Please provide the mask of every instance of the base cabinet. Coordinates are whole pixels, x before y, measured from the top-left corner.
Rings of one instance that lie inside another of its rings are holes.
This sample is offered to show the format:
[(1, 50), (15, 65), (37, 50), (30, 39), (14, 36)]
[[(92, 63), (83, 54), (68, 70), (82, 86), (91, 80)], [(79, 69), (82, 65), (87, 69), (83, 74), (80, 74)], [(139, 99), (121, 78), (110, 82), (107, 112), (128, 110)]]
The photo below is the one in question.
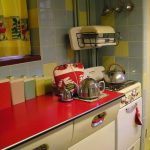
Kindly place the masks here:
[(98, 130), (94, 133), (85, 138), (69, 148), (68, 150), (115, 150), (115, 121), (114, 121), (110, 123), (99, 130)]
[(38, 137), (36, 137), (36, 138), (29, 141), (14, 148), (12, 149), (17, 150), (67, 150), (71, 141), (73, 128), (73, 124), (72, 123), (68, 123), (68, 124), (51, 131), (46, 133), (46, 134), (41, 135)]

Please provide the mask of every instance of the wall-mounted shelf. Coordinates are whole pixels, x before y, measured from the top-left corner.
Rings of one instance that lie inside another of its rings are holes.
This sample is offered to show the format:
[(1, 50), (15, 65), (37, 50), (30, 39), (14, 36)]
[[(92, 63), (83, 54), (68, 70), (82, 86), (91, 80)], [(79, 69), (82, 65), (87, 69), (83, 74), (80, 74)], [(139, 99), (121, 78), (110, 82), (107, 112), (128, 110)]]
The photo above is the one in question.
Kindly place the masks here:
[(115, 32), (113, 28), (108, 26), (88, 26), (84, 27), (74, 27), (70, 29), (69, 34), (71, 46), (72, 49), (75, 50), (90, 49), (104, 46), (109, 45), (117, 45), (119, 41), (120, 34)]

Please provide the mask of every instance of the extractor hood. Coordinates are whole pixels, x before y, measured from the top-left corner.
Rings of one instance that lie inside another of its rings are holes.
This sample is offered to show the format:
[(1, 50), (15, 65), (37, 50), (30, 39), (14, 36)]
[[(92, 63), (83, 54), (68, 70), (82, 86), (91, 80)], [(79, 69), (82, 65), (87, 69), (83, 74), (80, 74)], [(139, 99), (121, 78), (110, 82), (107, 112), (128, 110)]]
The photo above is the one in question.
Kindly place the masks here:
[(110, 26), (81, 26), (79, 27), (72, 27), (69, 31), (69, 35), (71, 47), (73, 50), (77, 50), (88, 49), (96, 48), (108, 45), (116, 45), (118, 44), (119, 34), (120, 33), (116, 33), (114, 29)]

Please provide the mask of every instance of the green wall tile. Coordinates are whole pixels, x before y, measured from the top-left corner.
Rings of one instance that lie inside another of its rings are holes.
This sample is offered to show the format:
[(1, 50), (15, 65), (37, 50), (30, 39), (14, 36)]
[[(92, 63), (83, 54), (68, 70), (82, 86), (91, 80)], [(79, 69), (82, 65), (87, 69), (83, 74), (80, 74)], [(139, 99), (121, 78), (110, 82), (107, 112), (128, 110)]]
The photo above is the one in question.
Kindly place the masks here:
[(102, 59), (102, 64), (105, 68), (107, 70), (111, 64), (115, 63), (115, 57), (113, 56), (103, 56)]
[(120, 41), (119, 43), (115, 48), (115, 56), (117, 56), (128, 57), (129, 53), (128, 46), (128, 42), (126, 41)]

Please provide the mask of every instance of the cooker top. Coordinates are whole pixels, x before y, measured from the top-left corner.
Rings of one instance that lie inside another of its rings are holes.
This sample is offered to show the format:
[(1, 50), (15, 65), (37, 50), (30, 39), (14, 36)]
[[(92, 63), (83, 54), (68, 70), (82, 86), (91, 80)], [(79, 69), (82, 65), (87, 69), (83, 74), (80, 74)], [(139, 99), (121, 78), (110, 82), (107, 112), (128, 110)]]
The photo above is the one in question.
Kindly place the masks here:
[(106, 87), (106, 89), (113, 91), (119, 91), (132, 85), (136, 83), (137, 83), (137, 81), (129, 80), (125, 81), (124, 83), (114, 84), (105, 82), (107, 83), (105, 83)]

